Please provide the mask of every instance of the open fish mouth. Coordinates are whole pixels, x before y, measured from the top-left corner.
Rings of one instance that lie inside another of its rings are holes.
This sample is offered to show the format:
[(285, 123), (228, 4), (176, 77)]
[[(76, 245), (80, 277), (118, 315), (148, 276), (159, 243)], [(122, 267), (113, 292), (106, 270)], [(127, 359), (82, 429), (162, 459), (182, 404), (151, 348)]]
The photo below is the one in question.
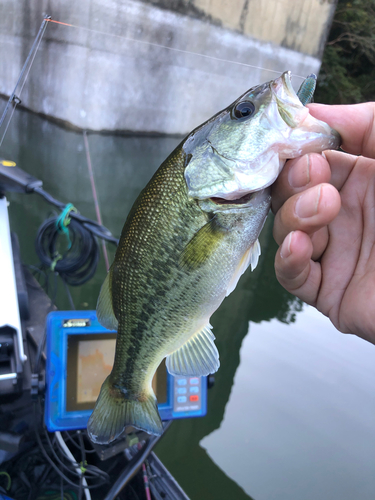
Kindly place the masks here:
[(199, 200), (210, 200), (217, 205), (245, 205), (251, 202), (251, 193), (265, 189), (275, 182), (286, 160), (314, 152), (319, 153), (327, 149), (336, 149), (340, 144), (340, 136), (328, 124), (313, 117), (303, 102), (310, 102), (306, 92), (309, 87), (309, 81), (303, 86), (304, 94), (301, 101), (291, 83), (291, 71), (286, 71), (276, 79), (250, 89), (227, 108), (215, 116), (215, 121), (209, 120), (198, 133), (192, 133), (191, 137), (186, 141), (185, 152), (189, 158), (184, 174), (187, 185), (189, 196)]
[(293, 100), (297, 98), (297, 95), (292, 85), (291, 80), (291, 71), (285, 71), (280, 77), (276, 79), (272, 82), (272, 86), (275, 92), (279, 92), (282, 87), (284, 92), (288, 95), (293, 98)]
[(228, 199), (217, 197), (211, 197), (210, 200), (219, 205), (241, 205), (246, 204), (250, 202), (254, 195), (254, 191), (247, 193), (239, 198), (233, 199)]

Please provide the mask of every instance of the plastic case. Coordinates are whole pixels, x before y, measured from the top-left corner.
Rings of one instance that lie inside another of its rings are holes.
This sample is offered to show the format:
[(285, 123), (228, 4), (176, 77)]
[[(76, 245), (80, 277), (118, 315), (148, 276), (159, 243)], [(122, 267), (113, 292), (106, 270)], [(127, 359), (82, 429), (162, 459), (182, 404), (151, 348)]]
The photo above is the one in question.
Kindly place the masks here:
[[(87, 396), (84, 382), (99, 377), (97, 369), (88, 371), (85, 367), (95, 356), (103, 360), (99, 365), (99, 375), (101, 367), (110, 368), (102, 355), (103, 350), (99, 348), (101, 342), (109, 340), (114, 343), (116, 332), (110, 331), (99, 324), (94, 310), (84, 311), (59, 311), (51, 312), (47, 318), (47, 346), (45, 420), (46, 425), (49, 431), (73, 430), (86, 428), (88, 420), (92, 412), (96, 397)], [(207, 409), (207, 377), (195, 377), (173, 376), (166, 371), (165, 364), (161, 364), (157, 371), (157, 392), (159, 412), (162, 420), (197, 417), (206, 415)], [(110, 346), (107, 341), (103, 346)], [(104, 381), (104, 375), (100, 382)]]

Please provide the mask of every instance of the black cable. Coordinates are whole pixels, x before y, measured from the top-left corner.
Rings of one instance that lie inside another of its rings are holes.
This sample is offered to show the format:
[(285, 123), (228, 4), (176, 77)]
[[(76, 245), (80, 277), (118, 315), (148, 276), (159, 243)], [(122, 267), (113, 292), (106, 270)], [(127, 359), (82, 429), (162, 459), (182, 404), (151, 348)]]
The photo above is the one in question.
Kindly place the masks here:
[[(48, 464), (53, 468), (58, 475), (62, 479), (76, 489), (80, 488), (77, 483), (75, 483), (63, 473), (50, 457), (47, 452), (43, 444), (37, 428), (37, 407), (35, 401), (33, 406), (34, 412), (34, 432), (39, 448)], [(83, 488), (93, 489), (95, 488), (102, 487), (104, 483), (101, 480), (100, 484), (96, 484), (88, 486), (83, 486)], [(67, 467), (59, 458), (58, 460), (59, 465), (64, 465), (62, 466)], [(75, 470), (71, 469), (73, 470), (68, 471), (74, 474)]]
[[(82, 215), (72, 206), (65, 205), (48, 193), (41, 187), (36, 187), (31, 191), (38, 194), (66, 215), (62, 225), (61, 216), (54, 216), (46, 220), (39, 228), (35, 243), (36, 252), (39, 257), (43, 267), (57, 272), (66, 284), (74, 286), (81, 285), (93, 277), (96, 271), (100, 254), (99, 247), (96, 237), (118, 245), (119, 240), (114, 237), (106, 227)], [(72, 305), (71, 296), (67, 290), (69, 301)], [(66, 223), (66, 217), (70, 220)]]
[[(47, 219), (39, 228), (36, 237), (35, 246), (36, 252), (41, 262), (43, 267), (57, 272), (66, 283), (73, 286), (81, 285), (89, 280), (95, 274), (100, 255), (98, 242), (93, 234), (77, 221), (72, 219), (67, 227), (70, 243), (66, 235), (62, 233), (58, 226), (58, 216)], [(65, 246), (64, 250), (60, 249)]]
[[(40, 374), (40, 368), (42, 356), (42, 353), (45, 345), (47, 334), (47, 329), (45, 324), (43, 335), (39, 342), (34, 366), (34, 374)], [(48, 310), (47, 314), (53, 310), (54, 308), (54, 301), (51, 301), (51, 304)]]
[[(64, 469), (71, 474), (77, 477), (77, 479), (78, 479), (80, 475), (77, 471), (76, 468), (72, 468), (63, 463), (63, 461), (59, 458), (57, 454), (53, 448), (51, 441), (49, 438), (48, 434), (44, 426), (43, 427), (43, 428), (47, 442), (52, 452), (53, 457), (56, 462)], [(78, 484), (75, 484), (75, 487), (78, 488)], [(68, 463), (72, 464), (72, 461)]]
[(83, 474), (81, 474), (79, 480), (78, 498), (78, 500), (82, 500), (83, 481)]
[(77, 286), (85, 283), (94, 276), (99, 261), (100, 253), (97, 237), (118, 245), (118, 239), (114, 237), (108, 229), (100, 224), (82, 215), (71, 205), (66, 205), (52, 196), (41, 187), (35, 187), (30, 191), (38, 194), (61, 211), (62, 215), (50, 217), (39, 227), (35, 242), (35, 248), (43, 268), (54, 271), (62, 278), (72, 309), (75, 308), (69, 291), (66, 285)]
[[(81, 465), (77, 462), (72, 462), (67, 458), (65, 454), (61, 449), (59, 444), (59, 449), (62, 453), (63, 458), (68, 460), (69, 466), (63, 463), (63, 462), (58, 456), (53, 447), (53, 445), (50, 439), (47, 431), (45, 427), (43, 427), (47, 442), (51, 448), (52, 454), (57, 463), (58, 463), (65, 469), (73, 475), (80, 479), (83, 476), (77, 471), (77, 467)], [(108, 475), (103, 471), (92, 465), (86, 465), (85, 477), (87, 480), (95, 478), (102, 478), (102, 480), (87, 487), (90, 489), (101, 486), (110, 480), (109, 479)]]
[[(83, 443), (82, 435), (81, 435), (80, 431), (77, 431), (80, 444), (81, 458), (81, 464), (85, 464), (86, 462), (86, 457), (84, 448)], [(81, 500), (82, 498), (83, 475), (83, 473), (82, 472), (80, 479), (79, 485), (78, 500)]]
[[(84, 216), (77, 212), (71, 212), (69, 215), (71, 218), (83, 224), (85, 228), (96, 236), (117, 245), (119, 240), (115, 238), (107, 228), (92, 220)], [(37, 187), (32, 191), (40, 195), (47, 201), (57, 207), (62, 211), (66, 205), (56, 199), (51, 195), (45, 191), (42, 187)]]
[[(38, 273), (38, 275), (43, 275), (44, 279), (44, 285), (40, 284), (39, 280), (36, 281), (38, 281), (40, 286), (46, 290), (47, 288), (47, 282), (48, 278), (46, 273), (43, 270), (36, 266), (32, 265), (28, 265), (24, 264), (24, 266), (31, 270), (31, 271), (35, 279), (36, 277), (36, 273)], [(39, 290), (39, 287), (33, 283), (29, 282), (31, 283), (28, 283), (28, 287), (30, 287), (34, 289)]]
[(64, 500), (64, 488), (63, 479), (64, 478), (60, 477), (60, 490), (61, 500)]
[[(57, 293), (58, 285), (57, 278), (57, 274), (55, 273), (54, 272), (52, 276), (53, 278), (53, 290), (51, 300), (52, 304), (56, 304)], [(48, 279), (50, 276), (52, 275), (48, 275)]]
[[(68, 431), (64, 431), (65, 434), (67, 438), (77, 449), (81, 449), (79, 444), (75, 442), (73, 438), (69, 433)], [(96, 453), (96, 450), (92, 449), (93, 450), (87, 450), (85, 447), (85, 453), (87, 454)]]
[(35, 436), (39, 447), (44, 457), (51, 466), (59, 476), (69, 484), (75, 488), (77, 488), (77, 485), (62, 473), (60, 470), (54, 463), (48, 455), (43, 445), (37, 429), (35, 427)]
[(135, 456), (131, 459), (109, 491), (104, 500), (114, 500), (126, 485), (129, 480), (136, 474), (151, 451), (156, 444), (164, 434), (169, 427), (173, 421), (168, 421), (164, 426), (164, 433), (160, 436), (155, 436), (151, 437), (147, 443), (141, 448)]
[[(85, 475), (86, 479), (98, 478), (102, 478), (104, 482), (100, 483), (102, 484), (109, 482), (109, 475), (105, 472), (95, 466), (90, 464), (85, 464), (85, 470), (86, 468)], [(68, 459), (69, 464), (75, 468), (71, 469), (63, 463), (55, 453), (52, 446), (51, 448), (56, 459), (63, 467), (67, 468), (71, 472), (78, 476), (82, 476), (75, 470), (81, 465), (77, 462), (73, 463)], [(59, 441), (54, 439), (52, 444), (50, 440), (46, 429), (44, 427), (44, 431), (46, 435), (47, 441), (49, 442), (50, 446), (56, 442), (60, 451), (61, 451), (63, 458), (65, 459), (67, 458), (65, 452), (61, 449)], [(94, 486), (100, 486), (99, 482)], [(81, 461), (84, 463), (84, 460)]]
[(46, 337), (47, 333), (46, 326), (44, 326), (44, 329), (43, 336), (40, 340), (39, 345), (38, 343), (38, 348), (35, 360), (34, 370), (33, 373), (39, 375), (40, 373), (40, 368), (42, 356), (43, 349), (46, 341)]
[(76, 309), (70, 292), (68, 285), (64, 279), (62, 279), (65, 290), (68, 297), (68, 299), (70, 303), (70, 307), (73, 311), (74, 310)]

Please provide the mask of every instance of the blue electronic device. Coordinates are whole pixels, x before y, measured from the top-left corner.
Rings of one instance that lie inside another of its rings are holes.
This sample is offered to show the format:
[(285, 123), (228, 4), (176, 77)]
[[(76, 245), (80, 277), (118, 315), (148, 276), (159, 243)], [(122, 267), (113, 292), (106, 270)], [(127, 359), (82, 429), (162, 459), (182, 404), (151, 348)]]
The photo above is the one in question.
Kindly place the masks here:
[[(114, 356), (116, 332), (108, 330), (99, 324), (95, 311), (54, 311), (47, 316), (47, 344), (45, 422), (49, 431), (73, 430), (86, 428), (102, 383), (111, 370)], [(162, 420), (205, 416), (207, 411), (207, 377), (195, 377), (173, 376), (168, 373), (164, 361), (159, 367), (153, 380), (153, 387), (158, 400), (158, 408)]]

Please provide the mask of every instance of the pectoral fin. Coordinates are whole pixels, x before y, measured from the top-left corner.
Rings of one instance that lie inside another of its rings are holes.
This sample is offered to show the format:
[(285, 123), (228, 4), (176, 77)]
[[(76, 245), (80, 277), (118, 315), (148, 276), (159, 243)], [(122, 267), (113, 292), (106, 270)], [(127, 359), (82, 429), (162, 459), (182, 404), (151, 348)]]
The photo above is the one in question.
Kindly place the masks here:
[(169, 372), (173, 375), (198, 376), (206, 376), (217, 371), (220, 365), (219, 358), (219, 354), (214, 342), (215, 338), (211, 330), (211, 326), (209, 324), (199, 331), (193, 336), (180, 348), (169, 355), (166, 360), (166, 365)]
[(97, 317), (100, 324), (106, 328), (110, 330), (118, 330), (118, 322), (115, 316), (113, 308), (111, 288), (112, 288), (112, 267), (108, 273), (105, 279), (101, 288), (97, 304)]
[(257, 239), (252, 246), (246, 251), (241, 260), (228, 286), (226, 296), (228, 296), (236, 287), (240, 278), (249, 266), (250, 264), (252, 272), (258, 264), (260, 253), (261, 255), (261, 249), (260, 244)]
[(180, 258), (180, 267), (192, 270), (196, 269), (207, 261), (220, 243), (225, 234), (224, 230), (218, 223), (215, 217), (214, 217), (196, 233), (187, 245)]

